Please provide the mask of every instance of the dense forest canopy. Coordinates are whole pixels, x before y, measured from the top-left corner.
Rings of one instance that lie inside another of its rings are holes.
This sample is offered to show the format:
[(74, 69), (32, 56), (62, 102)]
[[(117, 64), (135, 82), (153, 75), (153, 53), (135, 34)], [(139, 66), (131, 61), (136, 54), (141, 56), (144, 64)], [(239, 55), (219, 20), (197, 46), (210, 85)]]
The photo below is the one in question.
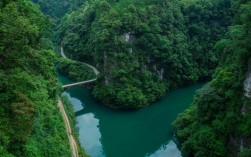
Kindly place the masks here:
[[(51, 40), (45, 37), (51, 36), (52, 30), (56, 30), (54, 36), (57, 41), (58, 46), (63, 46), (68, 55), (75, 59), (92, 64), (101, 72), (93, 89), (93, 96), (110, 107), (132, 109), (144, 107), (159, 99), (170, 89), (200, 81), (212, 80), (198, 92), (190, 108), (180, 115), (174, 123), (184, 156), (207, 157), (220, 157), (231, 156), (251, 157), (251, 114), (250, 110), (251, 62), (251, 33), (251, 0), (105, 0), (71, 0), (67, 1), (51, 0), (32, 0), (39, 5), (34, 4), (29, 0), (0, 0), (0, 7), (0, 135), (0, 156), (13, 157), (18, 156), (70, 156), (70, 150), (63, 122), (56, 104), (58, 88), (54, 67), (55, 59)], [(67, 75), (78, 80), (83, 78), (89, 79), (95, 77), (92, 72), (81, 65), (67, 60), (61, 60), (58, 67)], [(83, 70), (77, 73), (78, 68)], [(53, 23), (55, 28), (51, 29)], [(42, 14), (41, 9), (46, 16)]]
[(76, 59), (91, 63), (96, 66), (101, 72), (98, 82), (93, 91), (94, 96), (109, 106), (116, 108), (138, 108), (150, 104), (163, 96), (166, 91), (176, 87), (192, 83), (198, 81), (210, 79), (219, 61), (218, 58), (222, 55), (213, 51), (214, 45), (226, 32), (227, 26), (231, 23), (233, 15), (232, 5), (233, 1), (220, 0), (166, 1), (156, 1), (154, 0), (142, 1), (135, 0), (131, 1), (126, 0), (114, 1), (94, 1), (88, 0), (78, 10), (64, 16), (58, 32), (58, 37), (62, 43), (67, 53)]
[(147, 1), (127, 0), (111, 1), (88, 1), (76, 11), (66, 15), (62, 21), (58, 36), (66, 50), (73, 58), (87, 62), (97, 66), (101, 73), (99, 80), (93, 91), (94, 96), (109, 106), (116, 108), (138, 108), (149, 104), (162, 96), (166, 90), (198, 81), (212, 80), (197, 94), (191, 107), (177, 118), (174, 124), (177, 129), (177, 135), (181, 142), (182, 153), (186, 156), (209, 156), (213, 157), (220, 156), (238, 156), (247, 157), (251, 156), (250, 141), (251, 129), (250, 116), (250, 98), (243, 95), (243, 84), (250, 71), (248, 64), (250, 57), (250, 8), (250, 0), (199, 0)]
[(54, 67), (54, 52), (51, 51), (50, 41), (44, 37), (50, 27), (50, 23), (40, 11), (37, 5), (28, 0), (14, 0), (16, 1), (1, 0), (0, 3), (0, 116), (0, 156), (7, 157), (11, 157), (15, 156), (19, 157), (50, 156), (70, 156), (70, 149), (63, 121), (57, 107), (57, 94), (58, 90)]
[(177, 129), (177, 136), (181, 141), (182, 151), (185, 156), (189, 156), (202, 157), (200, 156), (217, 157), (236, 156), (247, 157), (251, 157), (251, 145), (250, 141), (251, 137), (251, 128), (250, 91), (249, 84), (250, 86), (251, 51), (251, 47), (249, 43), (251, 42), (251, 4), (250, 0), (245, 0), (235, 4), (235, 8), (237, 13), (235, 17), (234, 22), (228, 29), (228, 31), (224, 37), (217, 42), (215, 51), (222, 53), (222, 58), (220, 64), (216, 70), (212, 81), (199, 91), (193, 102), (192, 106), (178, 117), (174, 124)]
[(64, 16), (67, 13), (69, 13), (78, 7), (83, 4), (84, 0), (32, 0), (32, 1), (40, 6), (40, 10), (46, 15), (50, 16), (53, 20), (57, 20)]

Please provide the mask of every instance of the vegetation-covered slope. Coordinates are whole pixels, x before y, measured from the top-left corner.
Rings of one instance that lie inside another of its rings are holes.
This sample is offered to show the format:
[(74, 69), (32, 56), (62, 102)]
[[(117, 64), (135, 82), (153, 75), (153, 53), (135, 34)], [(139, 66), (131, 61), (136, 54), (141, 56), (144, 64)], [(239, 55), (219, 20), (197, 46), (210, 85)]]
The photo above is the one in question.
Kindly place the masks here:
[(62, 17), (67, 13), (68, 13), (77, 8), (82, 4), (83, 4), (84, 0), (32, 0), (33, 2), (38, 4), (39, 5), (41, 10), (44, 14), (49, 15), (52, 19), (56, 20), (61, 18)]
[(49, 27), (48, 22), (40, 11), (38, 7), (28, 0), (14, 0), (16, 1), (1, 0), (0, 3), (0, 116), (0, 156), (9, 157), (16, 156), (20, 157), (59, 156), (70, 156), (70, 149), (63, 121), (57, 107), (56, 101), (57, 97), (57, 81), (54, 69), (54, 55), (50, 48), (50, 42), (43, 37)]
[[(205, 157), (219, 157), (232, 156), (251, 157), (251, 151), (251, 119), (250, 103), (251, 49), (250, 45), (251, 36), (250, 32), (251, 24), (251, 0), (149, 0), (145, 1), (135, 0), (89, 0), (76, 11), (64, 16), (57, 35), (68, 53), (76, 59), (95, 65), (101, 73), (93, 92), (94, 96), (109, 106), (116, 108), (138, 108), (149, 104), (162, 96), (166, 90), (201, 80), (207, 80), (214, 73), (213, 80), (198, 92), (191, 107), (179, 116), (174, 124), (177, 129), (177, 135), (181, 142), (181, 149), (185, 156)], [(51, 43), (43, 37), (48, 27), (46, 18), (39, 11), (29, 0), (2, 0), (0, 4), (0, 112), (0, 156), (69, 156), (70, 152), (64, 126), (56, 105), (57, 88), (53, 64), (54, 56), (50, 48)], [(33, 0), (40, 5), (43, 11), (55, 19), (60, 17), (73, 8), (77, 8), (84, 1), (45, 1)], [(232, 21), (234, 11), (237, 12), (232, 26), (228, 27)]]
[(93, 92), (94, 96), (109, 106), (117, 108), (138, 108), (149, 104), (162, 96), (168, 90), (175, 87), (206, 79), (210, 77), (218, 62), (217, 57), (220, 55), (212, 51), (215, 42), (222, 37), (231, 21), (232, 15), (231, 5), (233, 1), (217, 0), (161, 1), (150, 0), (146, 1), (133, 0), (105, 1), (93, 1), (89, 0), (75, 12), (66, 15), (63, 19), (58, 36), (61, 40), (66, 51), (75, 58), (95, 65), (102, 72)]
[(192, 106), (178, 117), (174, 124), (177, 129), (177, 137), (181, 140), (182, 152), (187, 156), (192, 156), (199, 157), (203, 156), (212, 157), (230, 157), (232, 156), (251, 157), (251, 114), (250, 105), (251, 101), (249, 96), (250, 92), (250, 78), (251, 40), (251, 4), (250, 0), (244, 0), (234, 6), (238, 13), (236, 16), (234, 24), (230, 26), (225, 38), (217, 42), (215, 50), (222, 54), (222, 60), (214, 75), (213, 80), (200, 90), (194, 100)]
[(90, 80), (96, 78), (96, 76), (92, 69), (84, 64), (83, 63), (74, 61), (69, 59), (63, 58), (59, 60), (58, 59), (57, 66), (57, 70), (64, 75), (69, 77), (71, 80), (76, 81), (81, 81)]

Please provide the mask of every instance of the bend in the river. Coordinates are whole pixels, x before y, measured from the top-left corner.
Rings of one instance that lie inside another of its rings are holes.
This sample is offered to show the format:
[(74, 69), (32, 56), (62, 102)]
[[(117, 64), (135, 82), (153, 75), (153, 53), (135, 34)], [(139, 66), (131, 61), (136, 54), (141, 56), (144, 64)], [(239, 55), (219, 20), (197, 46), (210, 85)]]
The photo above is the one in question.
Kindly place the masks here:
[[(132, 112), (109, 109), (95, 101), (92, 97), (90, 91), (84, 88), (78, 87), (65, 90), (64, 92), (72, 104), (74, 109), (77, 123), (77, 127), (79, 131), (79, 139), (81, 146), (85, 149), (87, 153), (94, 157), (152, 157), (183, 157), (179, 149), (172, 125), (173, 120), (177, 117), (177, 115), (189, 107), (196, 89), (200, 88), (203, 84), (196, 84), (196, 85), (185, 87), (169, 92), (158, 102), (141, 110)], [(74, 84), (66, 77), (59, 75), (60, 82), (64, 84)], [(66, 58), (67, 58), (64, 53), (61, 46), (61, 55)]]
[[(196, 84), (194, 85), (180, 88), (169, 92), (159, 101), (147, 107), (137, 111), (127, 111), (111, 109), (94, 100), (91, 93), (87, 88), (79, 87), (71, 88), (64, 91), (64, 95), (66, 95), (73, 106), (77, 123), (77, 128), (79, 135), (79, 140), (81, 145), (86, 151), (89, 154), (93, 157), (183, 157), (177, 145), (177, 140), (174, 135), (174, 129), (172, 125), (173, 120), (175, 120), (178, 114), (184, 111), (192, 101), (195, 90), (201, 88), (202, 84)], [(73, 81), (64, 76), (59, 74), (59, 79), (62, 84), (68, 84)]]

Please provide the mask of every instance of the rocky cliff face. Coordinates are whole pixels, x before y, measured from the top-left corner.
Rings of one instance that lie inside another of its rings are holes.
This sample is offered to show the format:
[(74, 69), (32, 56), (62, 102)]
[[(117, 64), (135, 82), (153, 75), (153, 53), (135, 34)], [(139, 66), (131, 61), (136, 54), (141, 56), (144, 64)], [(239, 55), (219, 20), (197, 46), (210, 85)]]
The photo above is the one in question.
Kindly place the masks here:
[(249, 98), (251, 97), (251, 59), (249, 59), (248, 64), (248, 69), (244, 83), (244, 95)]
[[(248, 68), (245, 79), (243, 85), (244, 95), (243, 104), (241, 110), (241, 115), (245, 117), (245, 116), (249, 115), (248, 114), (251, 110), (250, 100), (251, 96), (251, 57), (248, 61)], [(243, 137), (245, 136), (240, 136), (239, 139), (239, 147), (240, 151), (243, 151), (244, 148), (250, 146), (251, 142), (251, 139), (249, 138)]]

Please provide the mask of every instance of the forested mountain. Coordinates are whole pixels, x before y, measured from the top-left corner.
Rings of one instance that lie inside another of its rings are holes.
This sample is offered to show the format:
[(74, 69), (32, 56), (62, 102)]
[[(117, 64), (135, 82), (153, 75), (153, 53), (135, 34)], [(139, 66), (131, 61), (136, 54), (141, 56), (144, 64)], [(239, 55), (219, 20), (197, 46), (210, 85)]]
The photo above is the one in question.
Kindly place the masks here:
[(40, 10), (45, 14), (51, 17), (52, 19), (57, 20), (64, 16), (67, 13), (69, 13), (75, 9), (76, 9), (81, 5), (83, 4), (84, 0), (32, 0), (33, 2), (38, 4), (40, 6)]
[(192, 156), (199, 157), (203, 156), (212, 157), (229, 157), (234, 156), (247, 157), (251, 157), (251, 110), (250, 106), (251, 102), (250, 98), (251, 72), (251, 45), (251, 0), (243, 0), (235, 4), (236, 14), (237, 12), (234, 22), (229, 28), (226, 36), (217, 42), (215, 51), (221, 53), (221, 61), (213, 77), (213, 80), (200, 90), (194, 100), (192, 106), (178, 117), (174, 124), (177, 129), (177, 135), (181, 142), (182, 150), (185, 156)]
[[(47, 37), (52, 35), (50, 19), (55, 22), (55, 35), (58, 43), (62, 44), (67, 54), (75, 59), (89, 63), (96, 67), (101, 72), (93, 89), (93, 96), (112, 108), (136, 109), (146, 106), (159, 99), (170, 89), (200, 81), (211, 81), (198, 92), (190, 108), (180, 115), (174, 123), (183, 155), (189, 157), (237, 157), (251, 157), (251, 116), (250, 106), (251, 80), (251, 0), (104, 0), (71, 0), (67, 1), (51, 0), (33, 0), (47, 16), (43, 15), (37, 6), (29, 0), (0, 0), (0, 6), (0, 148), (0, 156), (8, 157), (59, 156), (70, 156), (70, 149), (63, 121), (57, 107), (58, 86), (54, 67), (55, 59), (51, 41)], [(82, 66), (66, 60), (58, 66), (67, 74), (80, 80), (84, 75), (87, 79), (93, 78), (94, 74), (85, 75), (91, 69), (84, 69), (79, 76), (69, 72), (70, 66), (78, 67)]]
[(63, 156), (67, 157), (71, 155), (67, 137), (63, 121), (57, 106), (57, 96), (58, 90), (54, 67), (54, 52), (51, 51), (50, 41), (44, 38), (50, 27), (49, 21), (45, 17), (40, 11), (38, 7), (28, 0), (17, 0), (13, 1), (7, 0), (1, 0), (0, 3), (0, 116), (0, 157), (11, 157), (15, 156), (20, 157), (59, 156)]
[(178, 1), (180, 0), (169, 1), (163, 0), (159, 1), (153, 0), (141, 1), (137, 0), (131, 1), (122, 0), (118, 1), (93, 1), (89, 0), (75, 12), (68, 14), (63, 18), (58, 35), (60, 40), (65, 48), (65, 51), (76, 59), (91, 63), (96, 66), (101, 72), (98, 82), (93, 91), (95, 97), (111, 107), (118, 108), (140, 108), (153, 102), (163, 96), (166, 91), (179, 86), (190, 84), (199, 80), (206, 80), (210, 78), (218, 63), (218, 59), (221, 54), (213, 52), (214, 45), (225, 33), (232, 20), (233, 12), (231, 7), (233, 1), (229, 0), (198, 0)]
[(99, 80), (93, 91), (94, 96), (109, 106), (116, 108), (138, 108), (149, 104), (162, 96), (166, 90), (198, 81), (212, 80), (197, 94), (191, 107), (178, 117), (174, 124), (177, 129), (177, 135), (181, 142), (181, 146), (184, 156), (208, 156), (213, 157), (238, 156), (247, 157), (251, 156), (250, 141), (251, 137), (250, 87), (250, 16), (251, 9), (250, 0), (188, 0), (156, 1), (152, 0), (144, 1), (132, 1), (120, 0), (118, 1), (88, 1), (76, 11), (64, 17), (58, 35), (65, 49), (72, 57), (95, 65), (101, 72)]

